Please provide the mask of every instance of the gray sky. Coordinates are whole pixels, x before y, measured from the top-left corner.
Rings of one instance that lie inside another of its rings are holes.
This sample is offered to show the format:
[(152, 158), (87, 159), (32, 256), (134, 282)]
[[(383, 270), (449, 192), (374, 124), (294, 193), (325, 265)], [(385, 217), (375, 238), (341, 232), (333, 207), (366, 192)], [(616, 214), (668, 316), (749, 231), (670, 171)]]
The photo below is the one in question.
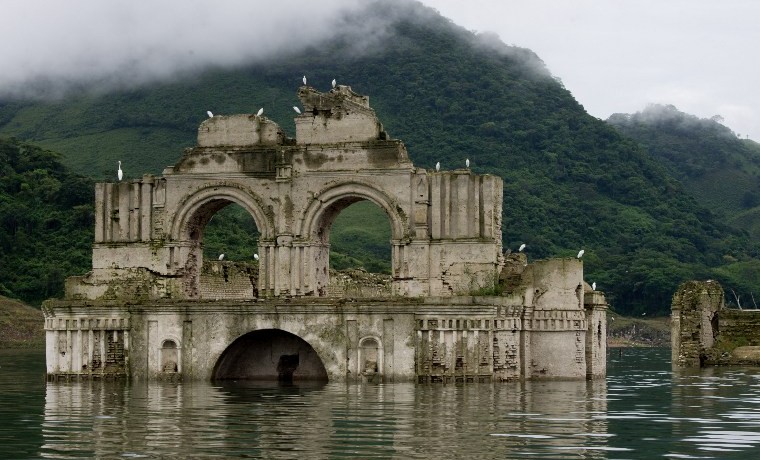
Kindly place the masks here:
[[(632, 113), (644, 109), (648, 103), (672, 104), (683, 111), (705, 118), (720, 114), (736, 133), (760, 141), (760, 61), (754, 49), (760, 42), (760, 0), (422, 0), (470, 31), (495, 31), (505, 43), (532, 49), (594, 117), (605, 118), (615, 112)], [(62, 83), (85, 81), (89, 84), (140, 83), (180, 74), (210, 65), (227, 66), (261, 58), (326, 37), (338, 28), (339, 12), (366, 3), (361, 0), (279, 0), (265, 3), (252, 0), (166, 0), (151, 2), (116, 0), (0, 0), (0, 95), (28, 91), (32, 80)]]
[(680, 110), (705, 119), (717, 114), (725, 118), (724, 124), (738, 134), (760, 141), (760, 18), (760, 0), (421, 0), (459, 25), (471, 30), (496, 32), (505, 43), (532, 49), (545, 63), (554, 76), (558, 77), (590, 114), (603, 119), (616, 112), (634, 113), (653, 103), (674, 105)]

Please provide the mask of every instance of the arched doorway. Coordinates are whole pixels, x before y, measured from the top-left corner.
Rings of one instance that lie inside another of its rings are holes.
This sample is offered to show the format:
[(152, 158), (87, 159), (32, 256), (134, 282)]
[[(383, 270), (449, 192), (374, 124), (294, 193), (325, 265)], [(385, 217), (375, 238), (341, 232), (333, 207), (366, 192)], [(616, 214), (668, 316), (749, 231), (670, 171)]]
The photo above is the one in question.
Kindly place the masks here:
[(335, 219), (330, 230), (330, 267), (339, 270), (354, 268), (361, 268), (369, 272), (390, 275), (391, 271), (391, 233), (387, 215), (380, 207), (367, 200), (361, 200), (343, 209)]
[(223, 260), (253, 262), (258, 251), (259, 232), (254, 219), (246, 210), (236, 203), (228, 201), (228, 205), (212, 215), (203, 232), (203, 252), (204, 260), (219, 260), (220, 255), (224, 255)]
[(207, 187), (187, 197), (175, 216), (171, 236), (182, 245), (178, 250), (179, 266), (182, 274), (183, 292), (189, 298), (216, 299), (249, 299), (257, 297), (259, 289), (259, 264), (260, 240), (270, 233), (271, 225), (262, 212), (256, 197), (239, 189), (230, 187)]
[(290, 383), (300, 381), (328, 381), (327, 372), (321, 359), (310, 344), (294, 334), (277, 329), (264, 329), (247, 333), (236, 340), (223, 352), (216, 364), (213, 375), (213, 380), (254, 380), (277, 381), (284, 383)]
[(259, 232), (253, 217), (237, 203), (231, 202), (212, 215), (199, 238), (203, 257), (200, 264), (199, 285), (199, 297), (203, 299), (250, 299), (258, 297), (259, 276), (258, 249)]
[(167, 339), (162, 344), (160, 355), (160, 360), (161, 372), (168, 373), (175, 373), (179, 371), (178, 366), (179, 360), (177, 343), (175, 341)]
[[(301, 234), (308, 236), (311, 247), (311, 258), (307, 267), (306, 276), (310, 285), (314, 286), (313, 293), (318, 296), (330, 296), (330, 278), (328, 269), (331, 265), (330, 253), (333, 224), (339, 221), (338, 216), (351, 207), (352, 211), (355, 207), (370, 209), (377, 222), (373, 223), (362, 217), (358, 217), (361, 221), (353, 225), (359, 228), (376, 226), (388, 228), (386, 235), (389, 244), (386, 265), (382, 271), (389, 270), (389, 274), (395, 278), (403, 276), (400, 262), (404, 256), (403, 252), (408, 230), (408, 219), (394, 203), (392, 199), (383, 192), (363, 184), (345, 183), (327, 190), (316, 196), (304, 213), (303, 225)], [(395, 293), (396, 287), (390, 281), (389, 294)], [(372, 232), (378, 229), (372, 228)]]

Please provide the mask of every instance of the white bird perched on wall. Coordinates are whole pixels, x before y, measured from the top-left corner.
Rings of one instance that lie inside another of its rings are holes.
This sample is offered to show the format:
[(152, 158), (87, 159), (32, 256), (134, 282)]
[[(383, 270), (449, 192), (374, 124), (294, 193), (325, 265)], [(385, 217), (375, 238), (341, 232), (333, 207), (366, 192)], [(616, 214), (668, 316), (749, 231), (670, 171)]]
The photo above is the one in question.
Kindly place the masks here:
[(331, 83), (332, 84), (332, 88), (335, 88), (336, 86), (336, 79), (333, 79)]
[(293, 106), (294, 111), (298, 114), (301, 114), (301, 110), (296, 106)]
[(263, 107), (259, 109), (256, 115), (260, 117), (263, 113), (264, 110)]
[(307, 80), (305, 74), (302, 79), (303, 83), (303, 85), (306, 85), (307, 84)]
[(224, 253), (223, 253), (219, 255), (218, 260), (221, 261), (224, 259), (225, 255)]
[(592, 290), (595, 291), (596, 291), (596, 284), (594, 281), (592, 284)]
[(207, 114), (209, 118), (212, 118), (214, 116), (212, 112), (211, 111), (207, 111)]
[(254, 257), (255, 260), (259, 260), (259, 256), (256, 252), (253, 257)]
[(440, 171), (440, 162), (437, 162), (435, 166), (436, 171)]
[(119, 181), (121, 181), (123, 177), (123, 172), (121, 168), (121, 161), (118, 161), (118, 165), (117, 176)]
[(525, 249), (526, 245), (524, 242), (523, 244), (521, 244), (518, 250), (520, 252), (521, 252)]
[(468, 157), (465, 162), (466, 166), (466, 168), (469, 168), (470, 166), (470, 161)]
[(582, 249), (578, 252), (577, 257), (578, 259), (582, 258), (583, 254), (584, 256), (585, 250)]

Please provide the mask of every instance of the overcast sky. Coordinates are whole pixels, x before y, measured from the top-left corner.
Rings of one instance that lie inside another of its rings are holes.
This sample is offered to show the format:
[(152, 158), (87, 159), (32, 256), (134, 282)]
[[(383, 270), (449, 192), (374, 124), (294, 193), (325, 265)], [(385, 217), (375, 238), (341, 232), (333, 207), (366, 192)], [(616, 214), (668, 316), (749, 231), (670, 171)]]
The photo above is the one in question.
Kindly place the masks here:
[[(705, 118), (718, 114), (734, 132), (760, 141), (760, 61), (755, 47), (760, 43), (760, 0), (422, 0), (454, 22), (470, 30), (496, 32), (505, 43), (532, 49), (593, 116), (605, 119), (614, 112), (634, 113), (651, 103), (672, 104), (683, 111)], [(29, 81), (44, 81), (53, 85), (87, 80), (87, 84), (107, 83), (117, 78), (133, 84), (162, 78), (209, 65), (227, 66), (261, 58), (323, 38), (346, 24), (338, 24), (340, 11), (366, 4), (364, 0), (279, 0), (265, 3), (253, 0), (166, 0), (151, 2), (119, 0), (0, 0), (0, 95), (52, 86), (48, 85), (29, 86)]]
[(422, 1), (469, 30), (496, 32), (505, 43), (532, 49), (546, 64), (554, 76), (558, 77), (590, 114), (603, 119), (616, 112), (634, 113), (653, 103), (675, 105), (679, 110), (705, 118), (721, 114), (725, 124), (737, 133), (760, 142), (760, 0), (428, 0)]

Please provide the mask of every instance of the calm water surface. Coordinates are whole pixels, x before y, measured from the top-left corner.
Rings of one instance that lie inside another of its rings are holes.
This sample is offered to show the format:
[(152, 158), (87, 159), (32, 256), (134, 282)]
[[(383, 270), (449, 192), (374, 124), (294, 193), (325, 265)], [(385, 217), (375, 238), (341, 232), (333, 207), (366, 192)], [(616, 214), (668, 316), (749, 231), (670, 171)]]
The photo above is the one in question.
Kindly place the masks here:
[(0, 458), (345, 458), (566, 458), (570, 459), (621, 458), (760, 458), (760, 368), (726, 368), (672, 373), (667, 349), (625, 349), (622, 354), (612, 349), (606, 382), (522, 382), (490, 384), (416, 386), (412, 384), (360, 385), (336, 384), (282, 387), (247, 384), (234, 385), (100, 382), (46, 384), (44, 380), (44, 352), (0, 351)]

